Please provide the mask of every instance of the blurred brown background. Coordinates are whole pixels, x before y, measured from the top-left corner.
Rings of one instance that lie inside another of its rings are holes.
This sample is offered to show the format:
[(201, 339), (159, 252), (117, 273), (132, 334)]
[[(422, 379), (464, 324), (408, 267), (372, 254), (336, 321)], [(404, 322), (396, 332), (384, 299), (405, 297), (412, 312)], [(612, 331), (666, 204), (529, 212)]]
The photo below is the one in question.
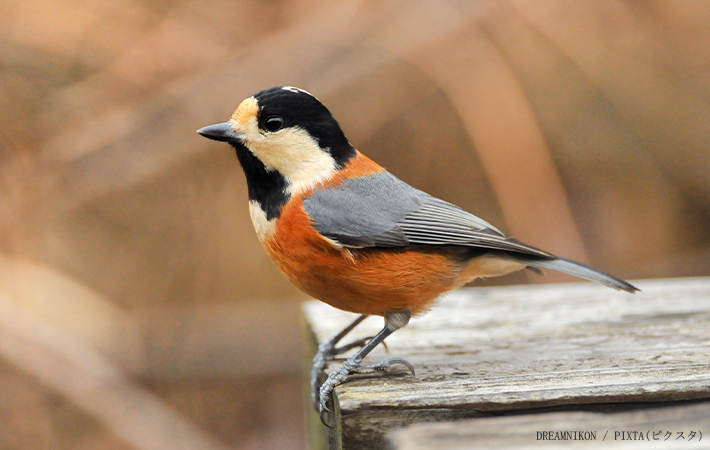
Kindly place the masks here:
[[(0, 104), (3, 110), (0, 144), (0, 449), (304, 449), (299, 302), (305, 298), (280, 275), (260, 248), (248, 218), (245, 180), (230, 147), (198, 137), (196, 128), (226, 120), (242, 99), (261, 89), (284, 84), (305, 88), (320, 98), (338, 118), (352, 143), (405, 181), (474, 212), (522, 240), (628, 278), (710, 275), (710, 3), (700, 0), (567, 2), (562, 0), (445, 1), (357, 0), (180, 1), (118, 0), (6, 0), (0, 4)], [(570, 281), (552, 273), (543, 278), (518, 274), (491, 283)]]

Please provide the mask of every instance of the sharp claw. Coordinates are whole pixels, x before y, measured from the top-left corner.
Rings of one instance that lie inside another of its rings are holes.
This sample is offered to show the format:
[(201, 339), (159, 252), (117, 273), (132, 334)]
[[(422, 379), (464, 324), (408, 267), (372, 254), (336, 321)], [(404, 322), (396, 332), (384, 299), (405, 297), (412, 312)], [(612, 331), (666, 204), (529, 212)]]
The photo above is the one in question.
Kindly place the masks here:
[(416, 377), (414, 367), (406, 360), (402, 358), (392, 358), (384, 362), (391, 364), (399, 364), (403, 365), (409, 370), (413, 377)]
[(327, 419), (328, 414), (326, 411), (322, 410), (320, 412), (320, 419), (323, 424), (327, 427), (329, 428), (333, 428), (335, 424), (333, 423), (332, 425)]
[(327, 401), (332, 397), (329, 396), (321, 396), (320, 408), (320, 412), (319, 414), (321, 422), (328, 428), (334, 428), (334, 423), (331, 424), (328, 418), (331, 412), (327, 405)]

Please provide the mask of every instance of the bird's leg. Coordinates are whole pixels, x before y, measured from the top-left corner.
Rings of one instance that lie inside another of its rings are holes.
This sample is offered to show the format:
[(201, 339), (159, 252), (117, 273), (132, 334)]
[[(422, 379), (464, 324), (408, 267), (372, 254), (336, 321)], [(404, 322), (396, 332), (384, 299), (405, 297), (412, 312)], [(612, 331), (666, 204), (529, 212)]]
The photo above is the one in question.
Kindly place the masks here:
[(366, 365), (361, 365), (362, 360), (378, 345), (384, 341), (388, 336), (398, 329), (404, 327), (408, 322), (411, 316), (411, 312), (407, 310), (393, 313), (389, 313), (385, 315), (385, 325), (383, 329), (371, 339), (354, 355), (345, 361), (340, 368), (330, 373), (327, 379), (320, 388), (319, 395), (320, 416), (323, 424), (329, 427), (334, 426), (326, 421), (326, 412), (330, 411), (327, 404), (331, 398), (334, 389), (345, 381), (350, 374), (357, 373), (370, 373), (378, 371), (387, 371), (394, 364), (401, 364), (407, 367), (414, 377), (414, 370), (411, 364), (402, 358), (394, 358), (377, 363)]
[(312, 400), (315, 408), (319, 411), (319, 393), (321, 385), (321, 376), (328, 362), (332, 360), (338, 355), (343, 353), (355, 347), (361, 347), (365, 345), (364, 340), (358, 340), (344, 346), (337, 348), (334, 346), (342, 339), (368, 316), (363, 314), (359, 316), (349, 325), (336, 335), (329, 340), (319, 345), (318, 351), (313, 359), (313, 364), (311, 376)]

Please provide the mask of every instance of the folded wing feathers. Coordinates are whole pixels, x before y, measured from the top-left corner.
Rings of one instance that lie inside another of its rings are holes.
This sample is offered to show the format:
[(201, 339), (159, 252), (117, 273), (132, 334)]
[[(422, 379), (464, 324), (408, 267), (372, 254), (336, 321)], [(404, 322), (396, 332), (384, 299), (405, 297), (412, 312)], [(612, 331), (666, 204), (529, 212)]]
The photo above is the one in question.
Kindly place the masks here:
[(550, 258), (554, 256), (504, 236), (502, 232), (487, 222), (454, 205), (434, 197), (403, 182), (388, 172), (380, 172), (369, 176), (346, 179), (340, 185), (317, 190), (303, 200), (305, 211), (313, 221), (314, 227), (323, 235), (347, 247), (357, 248), (370, 247), (384, 247), (395, 248), (410, 245), (454, 245), (497, 249)]
[(411, 244), (418, 245), (456, 245), (478, 247), (511, 251), (546, 257), (554, 257), (551, 254), (506, 237), (497, 229), (488, 223), (456, 206), (432, 197), (423, 204), (421, 208), (407, 215), (398, 225)]
[(431, 196), (427, 201), (420, 209), (409, 214), (405, 217), (405, 221), (418, 221), (447, 224), (449, 226), (453, 226), (457, 225), (465, 229), (473, 229), (478, 231), (487, 230), (493, 231), (503, 237), (503, 233), (487, 222), (473, 215), (454, 205)]

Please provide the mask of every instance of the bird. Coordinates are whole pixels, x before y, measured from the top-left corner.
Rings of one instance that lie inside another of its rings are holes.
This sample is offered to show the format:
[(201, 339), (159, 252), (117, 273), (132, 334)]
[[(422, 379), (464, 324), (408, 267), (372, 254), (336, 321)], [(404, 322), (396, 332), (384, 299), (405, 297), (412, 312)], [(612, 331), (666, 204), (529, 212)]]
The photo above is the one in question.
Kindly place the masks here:
[[(413, 365), (401, 358), (392, 358), (378, 363), (362, 364), (363, 359), (392, 333), (407, 325), (411, 317), (420, 315), (430, 309), (437, 298), (476, 279), (505, 275), (523, 269), (550, 269), (600, 283), (609, 287), (632, 293), (639, 289), (629, 283), (584, 264), (558, 256), (506, 236), (491, 224), (459, 207), (412, 187), (360, 152), (349, 142), (339, 124), (320, 100), (305, 90), (290, 86), (277, 86), (260, 91), (242, 101), (227, 122), (207, 126), (196, 131), (203, 137), (228, 143), (235, 151), (246, 178), (250, 216), (259, 241), (278, 268), (296, 286), (307, 294), (336, 308), (360, 315), (348, 327), (320, 346), (313, 362), (311, 386), (313, 403), (325, 425), (332, 426), (327, 419), (334, 389), (356, 373), (385, 373), (394, 365), (403, 365), (414, 375)], [(365, 318), (372, 315), (384, 317), (384, 327), (376, 335), (339, 347), (335, 346)], [(354, 348), (360, 349), (324, 380), (323, 371), (328, 361)]]

